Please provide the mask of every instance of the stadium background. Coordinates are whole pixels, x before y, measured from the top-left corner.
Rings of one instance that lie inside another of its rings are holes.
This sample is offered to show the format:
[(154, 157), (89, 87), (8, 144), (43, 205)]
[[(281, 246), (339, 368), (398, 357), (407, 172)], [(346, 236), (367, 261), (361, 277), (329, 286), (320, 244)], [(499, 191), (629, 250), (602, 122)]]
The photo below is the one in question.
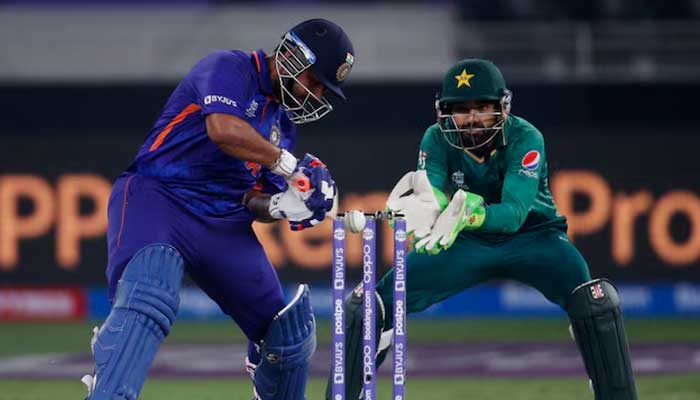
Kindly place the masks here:
[[(0, 332), (8, 349), (0, 349), (0, 387), (22, 400), (12, 389), (16, 378), (34, 377), (1, 356), (66, 352), (87, 353), (91, 324), (105, 317), (109, 309), (104, 287), (106, 204), (111, 182), (128, 164), (177, 81), (198, 58), (215, 49), (272, 50), (284, 30), (306, 17), (327, 17), (343, 26), (355, 44), (357, 62), (346, 87), (349, 100), (321, 122), (300, 127), (297, 153), (310, 152), (327, 162), (341, 190), (341, 208), (379, 209), (396, 179), (415, 166), (418, 144), (425, 128), (434, 121), (433, 102), (443, 71), (458, 58), (487, 57), (500, 66), (514, 95), (513, 112), (535, 124), (544, 133), (556, 205), (570, 218), (570, 235), (589, 262), (593, 275), (611, 278), (619, 285), (632, 341), (698, 343), (700, 322), (700, 194), (698, 190), (696, 152), (700, 144), (695, 114), (700, 78), (696, 65), (700, 58), (700, 1), (688, 0), (670, 2), (603, 0), (568, 5), (564, 2), (530, 0), (407, 2), (333, 2), (127, 1), (28, 1), (0, 1)], [(508, 282), (494, 282), (461, 294), (423, 313), (415, 320), (415, 341), (565, 340), (565, 315), (533, 290)], [(311, 282), (315, 308), (322, 320), (330, 314), (330, 225), (294, 234), (283, 223), (256, 228), (285, 284)], [(242, 341), (214, 304), (193, 287), (183, 289), (182, 312), (172, 340), (208, 344)], [(700, 355), (675, 387), (688, 388), (673, 398), (700, 398)], [(351, 282), (359, 278), (359, 236), (349, 236)], [(566, 379), (558, 379), (561, 390), (554, 398), (567, 398)], [(640, 381), (653, 391), (666, 387), (657, 381)], [(51, 385), (60, 385), (64, 377), (49, 374)], [(230, 360), (231, 370), (240, 373), (239, 360)], [(482, 390), (458, 385), (457, 391)], [(71, 395), (79, 390), (65, 382)]]

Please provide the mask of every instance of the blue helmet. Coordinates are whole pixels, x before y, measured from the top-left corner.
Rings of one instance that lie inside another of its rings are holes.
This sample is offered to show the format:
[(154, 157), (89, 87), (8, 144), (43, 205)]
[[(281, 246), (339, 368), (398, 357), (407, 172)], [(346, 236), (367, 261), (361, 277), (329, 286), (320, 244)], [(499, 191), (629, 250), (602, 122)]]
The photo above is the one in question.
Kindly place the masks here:
[[(349, 73), (354, 63), (354, 50), (349, 38), (339, 25), (324, 19), (311, 19), (300, 23), (292, 28), (284, 35), (275, 55), (276, 68), (279, 77), (283, 104), (292, 122), (299, 124), (317, 120), (332, 111), (332, 106), (325, 97), (318, 98), (296, 78), (305, 70), (311, 68), (318, 80), (329, 90), (339, 97), (345, 99), (341, 86)], [(307, 90), (307, 95), (303, 101), (298, 101), (291, 93), (289, 84), (290, 80), (295, 81)]]

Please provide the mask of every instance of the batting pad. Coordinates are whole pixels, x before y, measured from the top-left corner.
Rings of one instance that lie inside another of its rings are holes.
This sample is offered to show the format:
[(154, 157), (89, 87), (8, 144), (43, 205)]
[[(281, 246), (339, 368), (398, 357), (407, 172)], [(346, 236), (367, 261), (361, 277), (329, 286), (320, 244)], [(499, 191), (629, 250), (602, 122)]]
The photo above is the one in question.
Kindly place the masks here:
[(267, 333), (260, 345), (260, 350), (262, 358), (254, 373), (254, 384), (257, 397), (263, 400), (304, 400), (308, 366), (309, 361), (316, 348), (315, 320), (309, 297), (309, 290), (307, 285), (300, 285), (294, 298), (285, 308), (280, 311), (271, 323)]
[(117, 288), (114, 304), (109, 316), (97, 333), (92, 344), (95, 366), (94, 387), (88, 396), (89, 400), (134, 400), (138, 398), (149, 368), (161, 343), (168, 334), (175, 319), (179, 305), (179, 293), (184, 267), (184, 261), (176, 249), (166, 244), (153, 244), (142, 249), (134, 255), (126, 267)]

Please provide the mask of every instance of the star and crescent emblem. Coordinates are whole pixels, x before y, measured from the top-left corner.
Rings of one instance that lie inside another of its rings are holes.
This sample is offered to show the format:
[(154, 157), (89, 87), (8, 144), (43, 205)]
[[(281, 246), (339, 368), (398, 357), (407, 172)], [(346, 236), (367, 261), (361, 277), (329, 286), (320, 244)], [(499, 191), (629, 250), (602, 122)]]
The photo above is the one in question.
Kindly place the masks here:
[(454, 76), (457, 81), (457, 88), (459, 88), (463, 86), (470, 87), (471, 87), (470, 83), (470, 79), (471, 79), (476, 75), (472, 74), (470, 74), (465, 70), (467, 69), (463, 69), (461, 73), (461, 74)]

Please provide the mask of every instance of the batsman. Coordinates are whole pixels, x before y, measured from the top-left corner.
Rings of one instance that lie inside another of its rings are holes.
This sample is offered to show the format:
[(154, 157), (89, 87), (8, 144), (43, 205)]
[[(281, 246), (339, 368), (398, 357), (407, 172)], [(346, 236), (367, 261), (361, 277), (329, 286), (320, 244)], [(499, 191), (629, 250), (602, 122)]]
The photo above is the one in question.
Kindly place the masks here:
[[(591, 278), (586, 261), (568, 238), (566, 218), (558, 213), (548, 186), (548, 167), (543, 136), (538, 129), (524, 119), (510, 113), (512, 94), (507, 88), (501, 72), (494, 63), (479, 59), (466, 59), (457, 63), (446, 72), (435, 105), (438, 120), (425, 131), (420, 147), (417, 168), (400, 179), (389, 196), (387, 209), (405, 214), (408, 232), (413, 234), (414, 250), (407, 257), (407, 313), (417, 312), (473, 286), (492, 279), (508, 279), (518, 281), (535, 288), (550, 301), (560, 306), (569, 316), (571, 333), (582, 356), (596, 400), (636, 400), (636, 392), (618, 293), (609, 280)], [(346, 372), (347, 399), (358, 399), (361, 390), (362, 380), (361, 342), (362, 316), (361, 287), (346, 298)], [(390, 346), (393, 333), (392, 296), (393, 270), (389, 270), (377, 285), (377, 344), (377, 365), (381, 365)], [(325, 398), (330, 399), (330, 386)]]

